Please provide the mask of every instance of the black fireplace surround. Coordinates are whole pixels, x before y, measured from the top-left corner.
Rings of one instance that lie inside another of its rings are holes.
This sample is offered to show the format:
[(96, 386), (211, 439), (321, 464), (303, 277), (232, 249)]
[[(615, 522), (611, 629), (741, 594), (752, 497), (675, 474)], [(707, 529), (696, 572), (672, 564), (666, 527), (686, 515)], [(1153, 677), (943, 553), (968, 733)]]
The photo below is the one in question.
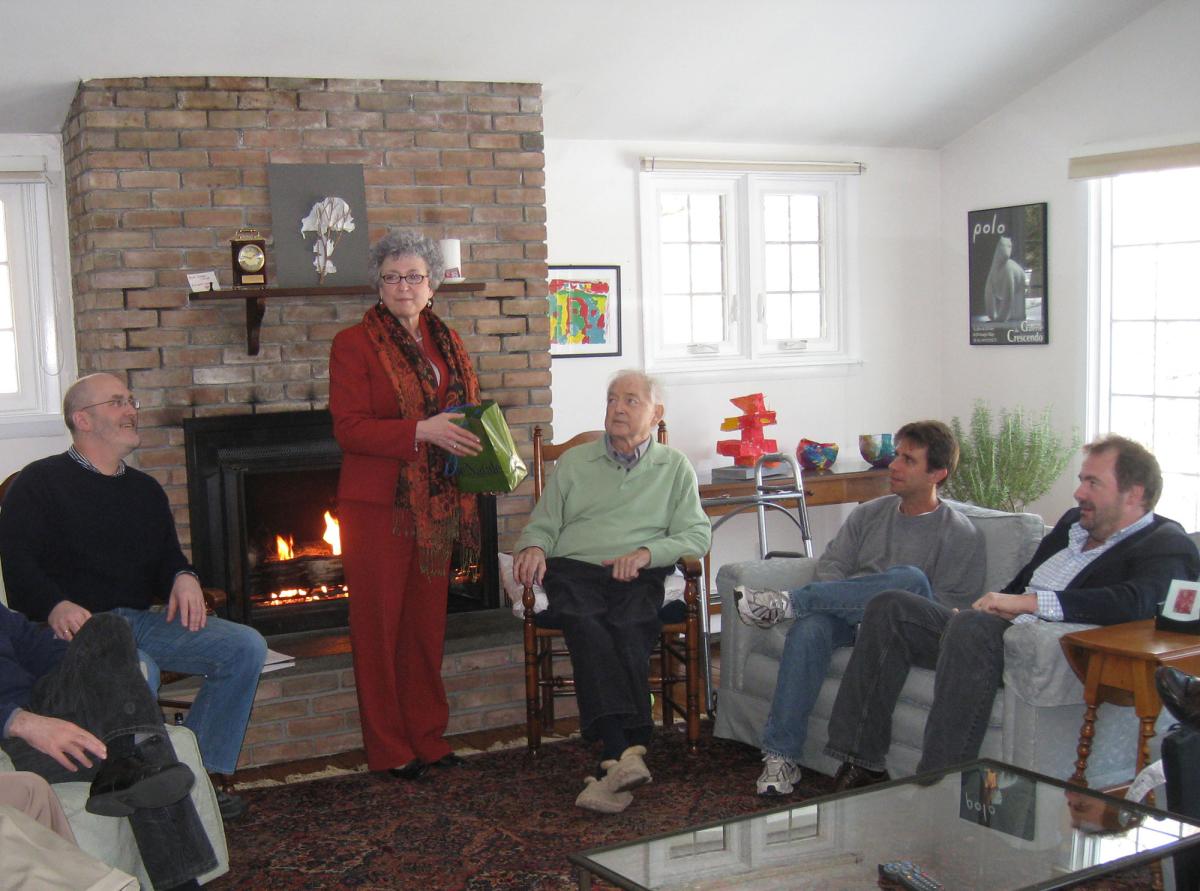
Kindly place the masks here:
[[(348, 604), (340, 562), (321, 541), (325, 510), (336, 516), (336, 484), (342, 454), (333, 436), (329, 411), (317, 410), (184, 419), (193, 560), (204, 584), (227, 591), (226, 618), (253, 626), (266, 635), (342, 627), (348, 624)], [(449, 613), (491, 609), (500, 605), (495, 496), (479, 496), (481, 555), (477, 565), (464, 566), (457, 553), (451, 567)], [(281, 563), (275, 556), (275, 536), (294, 542), (296, 559)], [(312, 598), (296, 596), (276, 600), (271, 596), (281, 584), (290, 592), (313, 592)]]

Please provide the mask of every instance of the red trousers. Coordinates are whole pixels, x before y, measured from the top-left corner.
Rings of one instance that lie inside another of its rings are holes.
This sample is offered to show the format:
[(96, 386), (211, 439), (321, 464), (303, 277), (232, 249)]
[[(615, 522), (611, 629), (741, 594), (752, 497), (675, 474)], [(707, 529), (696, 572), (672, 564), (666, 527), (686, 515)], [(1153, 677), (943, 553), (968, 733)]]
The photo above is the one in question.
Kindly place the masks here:
[(442, 737), (448, 724), (449, 710), (441, 675), (447, 604), (449, 560), (441, 575), (429, 578), (419, 572), (414, 538), (393, 535), (393, 506), (341, 500), (338, 513), (342, 538), (344, 572), (350, 591), (349, 620), (360, 717), (369, 770), (379, 770), (401, 766), (416, 758), (432, 763), (452, 750)]

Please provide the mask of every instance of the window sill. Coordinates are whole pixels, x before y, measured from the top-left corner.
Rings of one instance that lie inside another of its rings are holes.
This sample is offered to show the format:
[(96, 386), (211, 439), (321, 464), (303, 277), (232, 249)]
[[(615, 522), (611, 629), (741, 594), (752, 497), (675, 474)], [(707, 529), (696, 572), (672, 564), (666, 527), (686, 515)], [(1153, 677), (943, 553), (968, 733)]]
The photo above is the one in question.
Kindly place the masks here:
[(0, 415), (0, 439), (36, 438), (54, 436), (65, 436), (67, 432), (61, 413), (38, 415), (31, 414), (7, 416)]
[(696, 362), (686, 364), (672, 363), (647, 364), (646, 372), (665, 384), (740, 382), (748, 380), (782, 380), (821, 377), (845, 377), (864, 364), (862, 359), (857, 357), (838, 356), (825, 359), (811, 358), (802, 363), (751, 361), (742, 359), (711, 364)]

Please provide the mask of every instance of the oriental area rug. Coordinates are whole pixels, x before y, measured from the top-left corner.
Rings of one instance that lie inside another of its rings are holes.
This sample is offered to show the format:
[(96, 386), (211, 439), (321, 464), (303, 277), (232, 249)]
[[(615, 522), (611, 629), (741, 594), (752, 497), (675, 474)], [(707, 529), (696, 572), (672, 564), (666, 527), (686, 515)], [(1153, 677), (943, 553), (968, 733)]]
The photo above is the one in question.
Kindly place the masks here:
[[(556, 891), (578, 887), (567, 854), (795, 802), (829, 793), (832, 779), (807, 773), (794, 795), (786, 799), (757, 797), (754, 783), (761, 768), (759, 751), (741, 744), (712, 738), (706, 721), (699, 757), (687, 757), (683, 733), (659, 730), (647, 759), (654, 781), (636, 792), (633, 804), (621, 815), (595, 814), (573, 806), (584, 776), (595, 771), (597, 750), (578, 738), (546, 744), (535, 762), (520, 748), (469, 756), (464, 767), (432, 771), (415, 783), (367, 772), (243, 791), (253, 808), (244, 820), (227, 826), (231, 872), (206, 887), (214, 891), (286, 889), (416, 889), (427, 891)], [(1148, 870), (1082, 886), (1113, 891), (1150, 887)]]

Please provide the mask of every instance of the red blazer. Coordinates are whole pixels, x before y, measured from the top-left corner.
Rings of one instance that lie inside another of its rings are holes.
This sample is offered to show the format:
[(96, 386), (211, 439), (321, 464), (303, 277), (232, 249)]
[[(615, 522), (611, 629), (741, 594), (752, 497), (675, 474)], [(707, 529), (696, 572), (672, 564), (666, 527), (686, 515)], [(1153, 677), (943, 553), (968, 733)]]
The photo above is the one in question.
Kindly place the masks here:
[[(330, 359), (330, 409), (335, 437), (344, 452), (338, 487), (338, 499), (392, 505), (401, 462), (424, 458), (426, 444), (415, 442), (416, 423), (424, 417), (402, 418), (395, 392), (363, 326), (359, 323), (338, 333), (333, 340)], [(449, 379), (448, 370), (441, 356), (436, 354), (433, 359), (439, 366), (441, 381), (437, 396), (441, 405)], [(422, 320), (425, 343), (433, 343)]]

